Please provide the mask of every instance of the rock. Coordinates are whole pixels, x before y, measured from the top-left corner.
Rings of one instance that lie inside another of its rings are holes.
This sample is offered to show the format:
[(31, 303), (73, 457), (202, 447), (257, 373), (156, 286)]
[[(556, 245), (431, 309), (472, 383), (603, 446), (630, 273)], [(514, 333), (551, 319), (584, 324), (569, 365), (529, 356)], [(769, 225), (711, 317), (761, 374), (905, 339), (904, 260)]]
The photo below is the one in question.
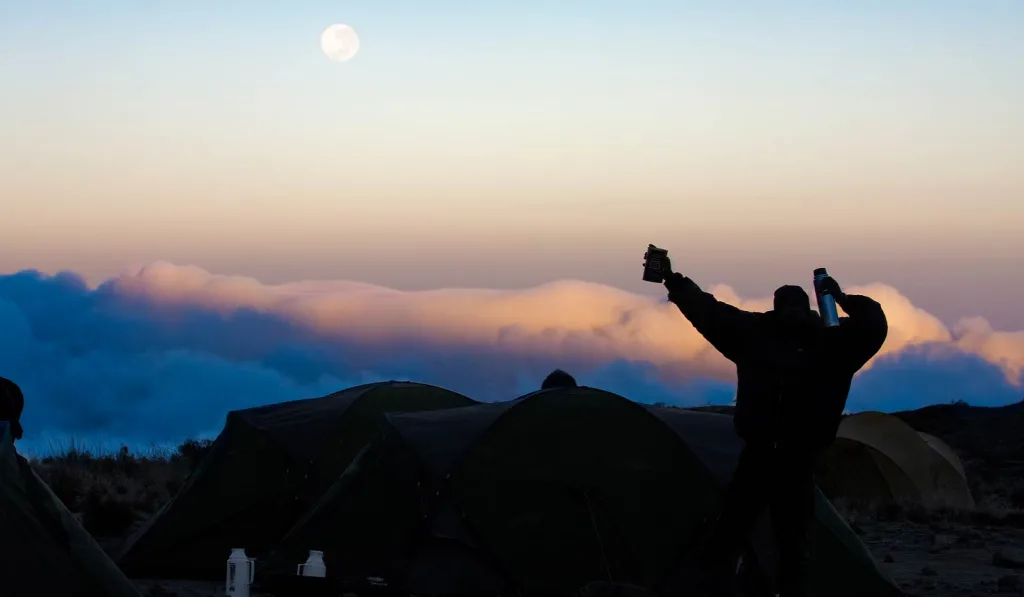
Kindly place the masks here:
[(916, 579), (915, 585), (920, 589), (924, 591), (934, 591), (937, 589), (938, 585), (935, 580), (931, 579)]
[(974, 529), (964, 529), (959, 532), (959, 539), (963, 542), (969, 542), (973, 540), (978, 540), (983, 538), (983, 534)]
[(169, 591), (167, 588), (160, 584), (155, 584), (150, 587), (148, 593), (148, 597), (175, 597), (177, 593)]
[(992, 564), (1000, 568), (1017, 569), (1024, 569), (1024, 551), (1014, 548), (1002, 548), (993, 554)]
[(921, 569), (921, 575), (932, 577), (939, 575), (936, 569), (930, 566), (926, 566)]
[(949, 550), (958, 543), (958, 537), (949, 533), (932, 533), (930, 536), (930, 541), (932, 546), (928, 550), (930, 554), (937, 554)]
[(893, 563), (896, 561), (891, 553), (886, 553), (884, 557), (883, 558), (883, 562), (888, 563)]
[(1024, 583), (1019, 575), (1007, 575), (998, 579), (997, 585), (999, 593), (1024, 594)]
[(644, 588), (632, 585), (620, 583), (611, 584), (601, 581), (595, 581), (583, 587), (579, 594), (582, 597), (657, 597), (655, 594)]

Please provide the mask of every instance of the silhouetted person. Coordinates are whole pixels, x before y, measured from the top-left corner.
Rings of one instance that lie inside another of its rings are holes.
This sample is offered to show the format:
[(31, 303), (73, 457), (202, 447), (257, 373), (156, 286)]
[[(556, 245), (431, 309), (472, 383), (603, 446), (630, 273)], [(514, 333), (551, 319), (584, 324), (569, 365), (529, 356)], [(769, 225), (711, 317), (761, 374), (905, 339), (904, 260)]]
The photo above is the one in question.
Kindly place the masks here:
[(24, 399), (23, 394), (19, 386), (12, 381), (6, 378), (0, 377), (0, 421), (8, 422), (11, 430), (12, 436), (15, 440), (21, 439), (23, 434), (23, 429), (20, 423), (20, 419), (24, 406)]
[(863, 295), (845, 295), (832, 277), (822, 282), (848, 317), (841, 318), (839, 327), (825, 327), (818, 313), (812, 310), (807, 292), (797, 286), (782, 286), (774, 293), (774, 309), (764, 313), (746, 312), (718, 300), (688, 278), (673, 272), (666, 258), (668, 298), (719, 352), (736, 364), (738, 381), (734, 420), (735, 429), (745, 443), (712, 534), (699, 562), (713, 595), (731, 595), (738, 554), (766, 507), (770, 510), (773, 527), (779, 549), (778, 589), (780, 597), (808, 597), (809, 540), (815, 497), (814, 470), (820, 455), (834, 440), (854, 374), (881, 349), (888, 332), (887, 320), (879, 303)]
[(543, 390), (555, 388), (573, 388), (577, 387), (577, 383), (574, 377), (560, 369), (556, 369), (547, 376), (542, 383), (541, 388)]

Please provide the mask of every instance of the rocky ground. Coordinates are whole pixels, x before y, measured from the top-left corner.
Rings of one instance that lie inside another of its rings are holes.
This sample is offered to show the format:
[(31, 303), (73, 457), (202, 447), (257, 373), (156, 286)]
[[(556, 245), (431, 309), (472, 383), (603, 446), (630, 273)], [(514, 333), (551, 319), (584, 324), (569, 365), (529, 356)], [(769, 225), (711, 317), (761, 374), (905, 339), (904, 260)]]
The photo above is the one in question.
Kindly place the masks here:
[[(135, 583), (140, 589), (144, 597), (225, 597), (224, 582), (183, 581), (161, 580), (139, 580)], [(252, 592), (249, 597), (271, 597), (262, 593)], [(346, 594), (342, 597), (358, 597), (353, 594)]]
[(1024, 529), (1008, 527), (992, 527), (937, 523), (891, 522), (859, 517), (852, 525), (885, 571), (910, 595), (953, 597), (997, 594), (1024, 595)]
[[(135, 582), (145, 597), (223, 597), (225, 593), (223, 582), (183, 581), (161, 580), (139, 580)], [(256, 593), (249, 597), (262, 597)]]
[[(853, 526), (881, 566), (908, 594), (923, 597), (960, 597), (992, 595), (1024, 595), (1024, 528), (976, 527), (954, 524), (880, 521), (864, 517), (851, 521)], [(143, 580), (137, 582), (146, 597), (222, 597), (224, 589), (222, 582), (202, 582)], [(251, 597), (262, 597), (255, 593)]]

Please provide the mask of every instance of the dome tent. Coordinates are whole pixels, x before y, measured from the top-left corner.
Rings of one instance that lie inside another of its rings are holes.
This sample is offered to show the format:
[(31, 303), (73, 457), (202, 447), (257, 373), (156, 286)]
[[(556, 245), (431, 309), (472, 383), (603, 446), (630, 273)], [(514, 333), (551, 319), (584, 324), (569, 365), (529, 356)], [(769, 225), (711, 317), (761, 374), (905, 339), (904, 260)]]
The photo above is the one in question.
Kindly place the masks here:
[(865, 505), (921, 503), (923, 499), (919, 488), (903, 469), (890, 457), (876, 448), (857, 440), (841, 437), (837, 437), (823, 456), (816, 472), (816, 479), (819, 486), (830, 498)]
[(949, 445), (934, 435), (918, 431), (918, 435), (925, 441), (928, 446), (934, 450), (954, 468), (960, 475), (966, 479), (966, 472), (961, 460)]
[[(641, 406), (614, 394), (590, 388), (539, 391), (513, 401), (454, 410), (390, 415), (383, 431), (323, 497), (320, 504), (291, 530), (263, 568), (263, 579), (292, 574), (311, 548), (324, 551), (330, 577), (343, 577), (353, 591), (368, 577), (382, 578), (397, 592), (446, 595), (570, 594), (597, 581), (662, 589), (715, 510), (742, 445), (727, 416)], [(900, 595), (895, 585), (881, 572), (855, 534), (820, 495), (816, 510), (816, 587), (838, 597)], [(758, 539), (758, 561), (767, 566), (774, 560), (764, 529)]]
[(14, 448), (8, 422), (0, 422), (0, 554), (0, 593), (5, 597), (35, 597), (45, 595), (59, 595), (69, 597), (142, 597), (137, 588), (116, 566)]
[(476, 403), (463, 395), (430, 385), (406, 382), (382, 382), (354, 387), (319, 398), (294, 401), (229, 412), (225, 427), (202, 462), (175, 497), (127, 540), (118, 558), (119, 566), (134, 577), (214, 579), (223, 575), (224, 562), (231, 548), (245, 547), (250, 556), (263, 556), (339, 476), (366, 442), (379, 431), (385, 412), (453, 408)]
[(920, 434), (897, 417), (880, 412), (868, 411), (845, 417), (840, 425), (835, 444), (831, 447), (819, 472), (819, 482), (832, 498), (844, 497), (863, 502), (887, 502), (916, 503), (928, 507), (951, 508), (969, 510), (975, 507), (960, 460), (944, 442), (926, 434)]
[(685, 444), (641, 406), (616, 395), (589, 387), (541, 390), (512, 401), (446, 411), (389, 415), (386, 428), (324, 496), (320, 504), (291, 530), (263, 570), (268, 574), (291, 574), (310, 548), (324, 551), (329, 575), (336, 571), (356, 586), (366, 577), (380, 577), (397, 589), (425, 595), (571, 594), (594, 580), (647, 585), (660, 582), (704, 520), (694, 513), (712, 514), (720, 494), (712, 478)]

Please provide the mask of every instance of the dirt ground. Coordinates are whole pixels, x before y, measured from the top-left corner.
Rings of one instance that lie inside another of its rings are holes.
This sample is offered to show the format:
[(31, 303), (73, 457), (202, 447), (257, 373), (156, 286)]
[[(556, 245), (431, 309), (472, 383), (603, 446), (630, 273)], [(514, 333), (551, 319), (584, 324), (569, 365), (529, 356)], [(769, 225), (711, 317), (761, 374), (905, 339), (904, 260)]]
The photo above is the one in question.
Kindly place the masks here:
[(910, 595), (954, 597), (999, 594), (1024, 594), (1024, 529), (1014, 528), (972, 527), (943, 524), (923, 524), (908, 522), (883, 522), (872, 520), (858, 520), (853, 526), (881, 566)]
[[(225, 597), (224, 581), (194, 581), (172, 580), (136, 580), (135, 583), (145, 597)], [(265, 593), (252, 592), (249, 597), (271, 597)], [(346, 594), (346, 597), (357, 597), (353, 594)]]
[[(924, 597), (959, 597), (993, 595), (1024, 595), (1024, 528), (972, 527), (941, 523), (885, 522), (869, 519), (858, 519), (852, 525), (885, 571), (909, 594)], [(222, 597), (224, 588), (221, 582), (156, 581), (137, 581), (145, 597)], [(251, 597), (264, 597), (254, 593)]]
[[(223, 597), (225, 594), (223, 581), (217, 582), (191, 581), (165, 580), (135, 580), (136, 584), (145, 597)], [(263, 597), (254, 593), (250, 597)]]

